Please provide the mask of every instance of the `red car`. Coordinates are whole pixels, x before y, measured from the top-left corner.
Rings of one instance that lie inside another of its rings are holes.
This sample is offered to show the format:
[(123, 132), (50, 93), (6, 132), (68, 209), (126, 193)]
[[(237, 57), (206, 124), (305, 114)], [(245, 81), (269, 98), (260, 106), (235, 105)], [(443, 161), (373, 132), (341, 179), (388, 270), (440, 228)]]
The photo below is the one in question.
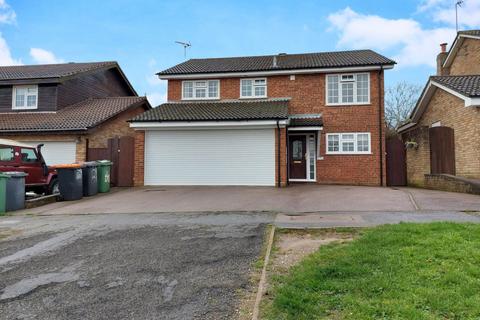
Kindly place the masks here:
[(26, 180), (26, 191), (32, 191), (39, 194), (43, 193), (48, 194), (58, 193), (58, 183), (56, 170), (47, 166), (41, 152), (41, 148), (44, 144), (41, 144), (36, 147), (12, 140), (4, 139), (0, 139), (0, 172), (19, 171), (27, 173)]

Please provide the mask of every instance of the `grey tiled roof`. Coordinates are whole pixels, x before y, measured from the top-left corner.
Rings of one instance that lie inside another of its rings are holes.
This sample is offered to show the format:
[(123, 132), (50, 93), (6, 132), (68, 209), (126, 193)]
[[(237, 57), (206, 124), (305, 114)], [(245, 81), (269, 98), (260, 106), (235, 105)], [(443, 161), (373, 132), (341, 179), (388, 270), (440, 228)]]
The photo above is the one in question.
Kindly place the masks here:
[(294, 118), (290, 119), (290, 126), (293, 127), (307, 127), (311, 126), (312, 127), (319, 126), (323, 126), (323, 120), (320, 116), (319, 118)]
[(118, 64), (113, 61), (109, 61), (105, 62), (79, 63), (50, 64), (38, 65), (1, 66), (0, 67), (0, 81), (11, 80), (42, 79), (59, 78), (75, 75), (76, 74), (110, 66), (117, 66)]
[(459, 31), (458, 34), (470, 35), (475, 36), (480, 36), (480, 30), (465, 30), (463, 31)]
[[(396, 62), (387, 58), (371, 50), (356, 50), (352, 51), (326, 52), (301, 54), (285, 54), (262, 56), (234, 57), (228, 58), (192, 59), (172, 67), (158, 73), (158, 75), (190, 74), (199, 73), (234, 72), (261, 71), (287, 70), (294, 69), (328, 68), (366, 66), (381, 65), (392, 65)], [(274, 63), (274, 57), (276, 61), (276, 66)]]
[(278, 119), (286, 119), (288, 116), (288, 103), (289, 99), (240, 100), (205, 101), (185, 102), (172, 102), (163, 104), (146, 112), (137, 116), (130, 121), (136, 122), (167, 121), (202, 121), (255, 120)]
[(90, 129), (130, 108), (145, 103), (148, 107), (149, 105), (145, 97), (130, 97), (112, 97), (86, 100), (76, 104), (66, 107), (55, 112), (13, 112), (0, 114), (0, 133), (25, 132), (39, 131), (41, 132), (70, 131), (82, 131)]
[(431, 77), (431, 80), (436, 82), (464, 95), (470, 97), (480, 97), (480, 75), (467, 75), (465, 76), (435, 76)]

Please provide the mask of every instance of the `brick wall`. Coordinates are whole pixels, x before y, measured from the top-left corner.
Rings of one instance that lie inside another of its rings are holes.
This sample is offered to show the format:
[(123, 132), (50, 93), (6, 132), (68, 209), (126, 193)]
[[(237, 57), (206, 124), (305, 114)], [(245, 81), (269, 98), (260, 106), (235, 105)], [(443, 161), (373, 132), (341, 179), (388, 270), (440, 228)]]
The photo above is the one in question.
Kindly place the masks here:
[[(287, 184), (287, 138), (286, 133), (287, 133), (285, 128), (281, 128), (279, 129), (275, 129), (275, 157), (276, 161), (275, 166), (275, 186), (285, 187)], [(278, 183), (278, 167), (280, 163), (280, 186)], [(278, 142), (278, 133), (280, 129), (280, 145)], [(278, 161), (278, 154), (279, 156), (278, 150), (280, 147), (280, 161)]]
[(143, 186), (144, 182), (144, 170), (145, 138), (145, 131), (135, 131), (135, 144), (134, 167), (134, 186)]
[[(325, 106), (325, 74), (296, 75), (292, 81), (289, 75), (267, 77), (267, 94), (268, 98), (277, 97), (290, 97), (289, 114), (322, 113), (324, 126), (320, 139), (320, 150), (323, 160), (317, 160), (317, 182), (322, 183), (354, 184), (365, 185), (380, 185), (380, 141), (382, 141), (383, 181), (386, 182), (385, 149), (385, 127), (381, 138), (379, 134), (379, 101), (382, 109), (381, 114), (383, 125), (383, 96), (379, 95), (378, 85), (380, 80), (380, 92), (383, 92), (383, 73), (379, 76), (378, 71), (371, 71), (370, 76), (370, 84), (371, 100), (369, 105), (353, 106)], [(343, 132), (370, 132), (372, 155), (325, 155), (325, 133), (340, 133)], [(240, 94), (240, 78), (220, 79), (220, 99), (238, 99)], [(181, 80), (168, 80), (168, 101), (181, 101)], [(287, 169), (285, 160), (285, 176)]]
[(476, 39), (465, 38), (454, 59), (450, 67), (449, 72), (450, 75), (476, 75), (480, 74), (480, 40)]
[(438, 88), (430, 101), (425, 112), (419, 122), (420, 129), (404, 134), (404, 139), (414, 139), (419, 145), (418, 149), (414, 150), (407, 150), (407, 176), (409, 184), (424, 185), (424, 179), (423, 174), (430, 174), (430, 153), (428, 137), (428, 128), (433, 122), (441, 121), (441, 125), (453, 128), (455, 140), (455, 162), (457, 175), (469, 178), (480, 178), (480, 128), (477, 123), (480, 123), (480, 112), (479, 108), (471, 107), (465, 107), (464, 101)]

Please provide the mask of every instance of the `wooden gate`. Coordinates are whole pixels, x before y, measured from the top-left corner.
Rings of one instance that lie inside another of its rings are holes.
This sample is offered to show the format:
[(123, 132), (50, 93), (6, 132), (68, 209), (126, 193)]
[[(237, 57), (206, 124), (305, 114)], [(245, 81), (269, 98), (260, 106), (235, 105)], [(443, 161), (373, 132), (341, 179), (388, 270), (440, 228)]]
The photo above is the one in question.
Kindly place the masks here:
[(455, 154), (454, 135), (454, 131), (452, 128), (439, 126), (441, 127), (434, 127), (429, 129), (430, 153), (431, 174), (448, 174), (455, 175)]
[(111, 182), (112, 186), (128, 187), (133, 186), (134, 160), (134, 137), (124, 136), (126, 137), (114, 138), (108, 140), (108, 148), (88, 148), (87, 161), (102, 160), (109, 160), (113, 162), (111, 173)]
[(387, 182), (387, 186), (403, 186), (407, 185), (406, 160), (406, 155), (405, 148), (403, 142), (400, 138), (396, 137), (390, 137), (386, 139), (386, 160)]

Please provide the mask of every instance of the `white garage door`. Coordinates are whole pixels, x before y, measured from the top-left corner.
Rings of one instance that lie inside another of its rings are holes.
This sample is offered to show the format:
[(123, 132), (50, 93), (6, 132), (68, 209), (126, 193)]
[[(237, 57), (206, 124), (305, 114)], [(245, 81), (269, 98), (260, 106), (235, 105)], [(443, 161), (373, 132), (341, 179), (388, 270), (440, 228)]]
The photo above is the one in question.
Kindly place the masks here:
[(28, 144), (35, 146), (42, 143), (45, 145), (42, 148), (42, 153), (47, 165), (62, 164), (67, 163), (71, 163), (75, 162), (76, 158), (76, 143), (72, 141), (73, 142), (69, 142), (31, 141), (27, 141)]
[(145, 185), (246, 185), (273, 186), (275, 182), (275, 137), (273, 129), (223, 130), (152, 131), (146, 131), (145, 144)]

